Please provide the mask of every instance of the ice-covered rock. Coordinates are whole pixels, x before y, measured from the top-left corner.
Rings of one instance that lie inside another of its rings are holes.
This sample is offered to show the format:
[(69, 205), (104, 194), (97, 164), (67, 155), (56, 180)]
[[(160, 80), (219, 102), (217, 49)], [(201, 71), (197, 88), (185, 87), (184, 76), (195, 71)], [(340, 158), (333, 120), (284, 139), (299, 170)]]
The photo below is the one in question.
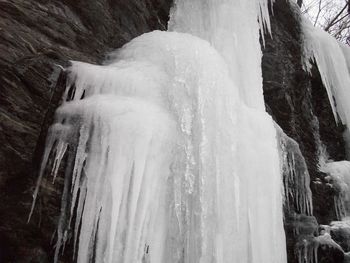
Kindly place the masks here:
[(308, 215), (312, 215), (312, 194), (310, 188), (310, 177), (305, 159), (300, 150), (298, 143), (294, 140), (286, 135), (280, 127), (276, 124), (276, 128), (278, 132), (280, 155), (281, 168), (283, 176), (284, 192), (284, 204), (287, 210), (290, 212), (294, 211), (300, 214)]
[(337, 190), (337, 194), (334, 198), (334, 205), (336, 209), (337, 216), (339, 220), (349, 215), (350, 209), (350, 161), (340, 161), (334, 162), (330, 160), (325, 160), (321, 158), (320, 160), (319, 167), (320, 171), (324, 172), (324, 173), (328, 174), (328, 180), (331, 185)]
[[(276, 131), (270, 116), (266, 113), (262, 93), (260, 31), (265, 26), (269, 27), (268, 2), (264, 0), (252, 1), (177, 1), (172, 15), (170, 30), (184, 33), (156, 31), (136, 38), (119, 50), (111, 53), (103, 66), (75, 62), (67, 69), (68, 81), (63, 104), (57, 111), (55, 123), (49, 133), (38, 185), (44, 174), (49, 156), (53, 154), (54, 162), (52, 172), (55, 177), (62, 161), (66, 158), (67, 165), (61, 218), (57, 233), (56, 258), (67, 240), (68, 232), (73, 229), (78, 262), (137, 262), (209, 262), (222, 263), (226, 262), (279, 263), (286, 262), (285, 240), (282, 211), (282, 185)], [(209, 23), (210, 27), (203, 27), (202, 22)]]
[(330, 233), (333, 239), (334, 240), (340, 245), (345, 252), (349, 253), (350, 251), (350, 223), (349, 218), (344, 218), (343, 221), (335, 221), (330, 224)]

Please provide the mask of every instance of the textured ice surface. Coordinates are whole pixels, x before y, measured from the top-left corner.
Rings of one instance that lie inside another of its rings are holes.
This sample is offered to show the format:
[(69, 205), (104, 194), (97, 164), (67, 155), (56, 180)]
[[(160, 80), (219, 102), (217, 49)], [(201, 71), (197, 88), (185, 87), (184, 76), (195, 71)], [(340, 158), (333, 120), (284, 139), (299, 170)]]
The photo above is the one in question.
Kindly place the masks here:
[(310, 72), (312, 66), (311, 61), (315, 61), (319, 70), (321, 77), (329, 98), (335, 118), (338, 122), (338, 116), (340, 117), (340, 121), (350, 127), (350, 104), (348, 103), (350, 99), (350, 76), (348, 68), (349, 62), (349, 48), (340, 43), (333, 37), (321, 29), (314, 27), (306, 18), (302, 17), (301, 20), (303, 34), (304, 52), (303, 62), (306, 70)]
[(319, 166), (319, 170), (325, 173), (329, 174), (332, 185), (337, 189), (338, 195), (334, 197), (334, 202), (338, 219), (341, 220), (346, 217), (350, 215), (350, 161), (339, 161), (335, 162), (327, 160), (321, 160)]
[(56, 259), (67, 238), (67, 232), (74, 231), (77, 262), (164, 263), (227, 263), (231, 262), (254, 263), (286, 263), (285, 235), (283, 228), (282, 201), (282, 188), (276, 132), (271, 118), (264, 110), (261, 73), (261, 52), (259, 42), (259, 29), (264, 26), (269, 27), (267, 1), (193, 1), (176, 1), (171, 21), (171, 30), (185, 33), (157, 31), (140, 36), (111, 54), (103, 66), (74, 62), (67, 71), (68, 79), (63, 105), (57, 110), (55, 124), (51, 127), (38, 184), (45, 170), (50, 154), (54, 156), (55, 164), (53, 170), (54, 177), (62, 161), (67, 154), (66, 181), (56, 249)]
[(283, 176), (284, 194), (285, 201), (285, 205), (289, 211), (294, 211), (298, 213), (308, 215), (312, 215), (312, 193), (310, 187), (310, 177), (305, 159), (300, 150), (298, 143), (294, 140), (286, 135), (280, 127), (276, 125), (276, 128), (278, 132), (280, 152), (281, 167)]
[(233, 1), (221, 0), (176, 0), (175, 4), (169, 24), (169, 29), (173, 31), (184, 32), (197, 36), (210, 42), (224, 58), (228, 65), (231, 76), (238, 87), (242, 99), (248, 106), (263, 110), (265, 110), (262, 86), (262, 81), (261, 60), (262, 54), (259, 39), (259, 30), (265, 27), (270, 31), (270, 21), (268, 9), (268, 0), (237, 0)]
[[(58, 234), (56, 255), (64, 243), (68, 229), (74, 229), (77, 248), (78, 262), (88, 262), (93, 257), (96, 262), (176, 262), (285, 262), (285, 245), (282, 221), (281, 186), (275, 130), (270, 117), (264, 112), (249, 108), (241, 103), (236, 87), (230, 79), (227, 67), (221, 57), (207, 42), (186, 34), (155, 32), (138, 37), (116, 53), (112, 54), (109, 64), (102, 66), (92, 65), (76, 62), (69, 68), (69, 77), (65, 103), (57, 111), (55, 124), (51, 127), (43, 164), (42, 173), (50, 152), (54, 152), (56, 163), (54, 173), (68, 147), (68, 165), (66, 177), (71, 179), (64, 199), (68, 199), (66, 212), (62, 214)], [(76, 215), (75, 226), (70, 226), (73, 215)], [(261, 228), (261, 221), (267, 223)]]
[[(336, 120), (348, 126), (344, 132), (344, 138), (347, 144), (347, 155), (349, 155), (350, 150), (350, 102), (350, 51), (348, 47), (341, 43), (324, 31), (314, 27), (306, 18), (301, 17), (302, 32), (303, 34), (304, 53), (303, 62), (307, 71), (311, 72), (312, 64), (311, 62), (314, 61), (318, 67), (322, 80), (327, 92), (329, 99)], [(335, 197), (335, 203), (338, 219), (346, 216), (350, 199), (349, 191), (350, 183), (350, 162), (346, 161), (334, 162), (326, 160), (321, 155), (320, 166), (320, 170), (330, 175), (333, 181), (334, 185), (340, 191), (340, 195)]]

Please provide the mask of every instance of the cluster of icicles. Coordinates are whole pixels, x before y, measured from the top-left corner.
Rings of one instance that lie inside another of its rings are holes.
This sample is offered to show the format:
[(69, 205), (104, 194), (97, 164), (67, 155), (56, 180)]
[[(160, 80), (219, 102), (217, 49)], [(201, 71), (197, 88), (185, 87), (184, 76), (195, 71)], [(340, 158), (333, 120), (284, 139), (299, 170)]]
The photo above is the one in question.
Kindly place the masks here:
[[(309, 177), (304, 159), (296, 142), (279, 132), (279, 140), (272, 120), (265, 111), (262, 89), (259, 30), (269, 29), (268, 0), (231, 1), (225, 0), (177, 0), (173, 9), (169, 26), (171, 32), (154, 32), (142, 35), (111, 54), (102, 66), (75, 62), (66, 71), (68, 81), (63, 103), (56, 112), (55, 122), (50, 128), (37, 187), (34, 198), (38, 195), (40, 182), (51, 163), (52, 175), (56, 177), (63, 163), (66, 167), (61, 216), (58, 225), (55, 263), (63, 247), (73, 232), (74, 260), (80, 263), (94, 262), (143, 263), (226, 263), (230, 262), (255, 263), (286, 263), (286, 255), (282, 208), (282, 181), (284, 185), (286, 203), (302, 214), (312, 215), (312, 207)], [(334, 40), (315, 30), (303, 21), (305, 40), (305, 63), (307, 71), (311, 69), (310, 59), (315, 58), (335, 113), (346, 124), (350, 124), (350, 110), (345, 102), (350, 96), (350, 79), (347, 67), (347, 49), (340, 47)]]
[[(69, 83), (65, 96), (65, 103), (57, 110), (55, 123), (50, 130), (42, 170), (42, 174), (50, 153), (54, 152), (53, 174), (56, 175), (64, 155), (68, 154), (66, 178), (70, 178), (62, 197), (68, 201), (58, 229), (57, 253), (65, 241), (73, 216), (76, 216), (74, 231), (78, 246), (77, 262), (133, 262), (209, 262), (260, 261), (261, 257), (267, 258), (265, 262), (280, 262), (284, 257), (284, 243), (279, 171), (277, 147), (274, 127), (266, 125), (270, 119), (266, 113), (247, 108), (238, 100), (239, 96), (223, 60), (209, 44), (193, 36), (177, 33), (153, 32), (135, 39), (117, 53), (110, 65), (98, 66), (74, 62), (68, 71)], [(268, 154), (259, 163), (259, 155), (263, 152)], [(262, 220), (269, 223), (263, 229), (260, 225)], [(259, 139), (256, 135), (256, 130), (262, 132)], [(270, 173), (274, 174), (275, 178), (267, 177)], [(265, 242), (271, 236), (274, 241)], [(274, 258), (280, 250), (279, 258)]]
[[(282, 201), (282, 188), (276, 132), (271, 117), (265, 112), (262, 88), (259, 30), (269, 23), (267, 0), (234, 1), (220, 0), (180, 0), (175, 3), (169, 24), (170, 32), (157, 31), (142, 35), (110, 55), (103, 66), (74, 62), (66, 71), (68, 81), (63, 103), (56, 112), (55, 122), (49, 130), (38, 185), (52, 162), (52, 173), (55, 178), (62, 165), (66, 167), (61, 216), (58, 228), (55, 261), (73, 232), (74, 260), (80, 263), (94, 262), (155, 263), (224, 263), (228, 262), (279, 263), (286, 262), (285, 234), (283, 228)], [(38, 187), (34, 196), (38, 196)]]
[(312, 193), (310, 187), (310, 176), (306, 162), (297, 142), (286, 135), (280, 127), (276, 125), (276, 129), (278, 132), (281, 168), (283, 181), (284, 195), (284, 205), (289, 212), (294, 211), (299, 214), (308, 215), (312, 215), (313, 208), (312, 199)]
[(334, 196), (334, 204), (337, 217), (338, 220), (341, 220), (350, 216), (350, 161), (332, 161), (327, 159), (326, 158), (327, 162), (320, 162), (319, 166), (319, 170), (329, 175), (326, 179), (331, 183), (336, 190), (338, 194)]
[[(326, 89), (335, 119), (337, 123), (341, 123), (345, 126), (344, 139), (346, 143), (347, 157), (350, 157), (350, 87), (350, 51), (349, 47), (339, 42), (327, 33), (320, 29), (316, 28), (304, 17), (300, 13), (299, 9), (294, 2), (290, 1), (291, 4), (300, 20), (301, 25), (304, 53), (302, 60), (305, 70), (311, 74), (313, 65), (316, 64), (321, 76), (323, 84)], [(322, 142), (319, 142), (319, 170), (329, 175), (326, 179), (335, 187), (339, 194), (334, 197), (334, 205), (338, 220), (347, 220), (350, 210), (350, 162), (345, 160), (335, 162), (328, 159), (327, 152)], [(324, 245), (332, 247), (337, 247), (340, 251), (342, 248), (332, 240), (328, 231), (311, 240), (304, 240), (297, 249), (298, 259), (300, 263), (318, 262), (317, 254), (320, 245)]]

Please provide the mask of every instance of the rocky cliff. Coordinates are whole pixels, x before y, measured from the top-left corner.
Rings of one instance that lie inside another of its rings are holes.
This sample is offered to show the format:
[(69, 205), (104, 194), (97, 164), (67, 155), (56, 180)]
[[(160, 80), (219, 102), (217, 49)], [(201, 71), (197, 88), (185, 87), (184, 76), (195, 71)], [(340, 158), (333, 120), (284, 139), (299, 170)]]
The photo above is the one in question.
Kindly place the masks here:
[[(276, 122), (288, 136), (297, 142), (306, 165), (307, 172), (310, 177), (310, 184), (313, 208), (310, 214), (299, 210), (295, 204), (285, 205), (285, 228), (287, 239), (288, 263), (301, 262), (311, 262), (312, 253), (318, 254), (318, 262), (341, 263), (344, 259), (343, 251), (337, 246), (319, 245), (314, 239), (322, 230), (321, 225), (327, 225), (338, 219), (335, 211), (334, 198), (338, 193), (334, 186), (326, 180), (327, 175), (319, 171), (318, 165), (319, 161), (319, 148), (320, 142), (324, 145), (332, 160), (339, 161), (346, 159), (345, 144), (343, 137), (344, 127), (340, 124), (336, 124), (325, 88), (322, 82), (317, 66), (313, 66), (312, 75), (305, 72), (302, 65), (302, 30), (300, 24), (300, 12), (296, 12), (294, 7), (284, 0), (275, 2), (272, 18), (272, 37), (267, 36), (266, 44), (263, 50), (263, 58), (262, 65), (263, 69), (264, 91), (265, 102), (268, 111), (273, 117)], [(301, 187), (294, 184), (291, 188)], [(302, 172), (299, 176), (306, 176)], [(297, 170), (301, 168), (297, 166)]]
[[(0, 198), (0, 262), (51, 262), (53, 250), (52, 236), (56, 228), (60, 207), (60, 196), (62, 189), (62, 178), (54, 186), (49, 179), (45, 180), (33, 218), (28, 225), (27, 220), (47, 130), (64, 88), (64, 74), (61, 69), (73, 60), (95, 63), (101, 62), (107, 52), (121, 46), (133, 38), (145, 32), (157, 29), (165, 30), (172, 0), (121, 0), (117, 1), (103, 0), (74, 1), (42, 0), (35, 1), (3, 0), (0, 4)], [(285, 226), (287, 237), (289, 263), (298, 262), (298, 252), (302, 251), (304, 240), (310, 241), (319, 234), (320, 224), (327, 225), (336, 218), (333, 197), (338, 193), (325, 179), (326, 175), (318, 171), (318, 154), (317, 144), (320, 139), (326, 146), (332, 160), (345, 160), (344, 142), (342, 137), (343, 127), (336, 125), (328, 99), (316, 66), (311, 77), (302, 69), (301, 60), (302, 51), (299, 20), (286, 0), (279, 0), (275, 3), (272, 21), (272, 38), (266, 36), (263, 61), (264, 92), (267, 109), (286, 134), (296, 142), (305, 161), (311, 180), (310, 184), (314, 209), (312, 214), (301, 211), (296, 207), (285, 207)], [(318, 250), (319, 262), (342, 262), (344, 257), (343, 250), (325, 246)], [(69, 246), (61, 262), (72, 262)], [(341, 241), (344, 251), (347, 244), (342, 237)]]

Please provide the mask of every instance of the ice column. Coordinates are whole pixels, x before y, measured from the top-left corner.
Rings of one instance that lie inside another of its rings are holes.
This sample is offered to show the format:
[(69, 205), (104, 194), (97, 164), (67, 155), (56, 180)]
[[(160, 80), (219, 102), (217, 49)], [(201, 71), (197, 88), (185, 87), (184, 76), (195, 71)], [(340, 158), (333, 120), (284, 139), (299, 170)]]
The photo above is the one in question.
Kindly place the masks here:
[(270, 32), (270, 24), (268, 6), (269, 0), (194, 0), (190, 1), (182, 0), (176, 0), (175, 5), (172, 11), (169, 27), (170, 31), (186, 32), (200, 37), (210, 42), (224, 58), (229, 68), (231, 76), (238, 87), (240, 91), (241, 97), (247, 106), (263, 110), (265, 110), (262, 86), (262, 79), (261, 60), (262, 54), (259, 39), (260, 34), (265, 28)]
[[(245, 110), (238, 117), (239, 133), (237, 149), (239, 153), (238, 171), (240, 199), (239, 210), (240, 224), (240, 231), (238, 235), (245, 239), (245, 233), (244, 229), (248, 229), (248, 235), (250, 236), (249, 247), (258, 258), (248, 259), (254, 262), (259, 258), (261, 262), (285, 262), (284, 245), (284, 232), (282, 224), (281, 191), (281, 175), (278, 169), (279, 163), (276, 134), (272, 120), (265, 111), (262, 83), (261, 58), (262, 54), (259, 39), (260, 33), (265, 29), (270, 30), (269, 12), (268, 7), (269, 1), (265, 0), (252, 1), (240, 0), (235, 1), (221, 0), (217, 1), (211, 0), (176, 0), (168, 27), (172, 31), (178, 31), (192, 34), (209, 41), (216, 50), (222, 55), (228, 66), (230, 75), (239, 90), (240, 100)], [(267, 243), (262, 240), (270, 233), (277, 236), (273, 243)], [(261, 222), (267, 222), (270, 218), (274, 220), (273, 227), (261, 228)], [(244, 132), (246, 125), (251, 127), (249, 134)], [(267, 211), (271, 212), (273, 216), (269, 216)], [(253, 127), (259, 127), (258, 131)]]
[(282, 201), (282, 188), (276, 132), (271, 118), (264, 110), (261, 74), (261, 53), (259, 41), (259, 29), (269, 25), (267, 1), (177, 1), (172, 13), (171, 30), (184, 33), (157, 31), (140, 36), (110, 55), (103, 66), (75, 62), (67, 69), (68, 81), (63, 104), (57, 111), (54, 125), (50, 129), (38, 185), (51, 158), (55, 161), (51, 172), (56, 176), (60, 166), (66, 160), (66, 179), (61, 217), (57, 233), (56, 260), (67, 239), (69, 231), (74, 231), (77, 262), (167, 263), (281, 263), (286, 262), (285, 236), (283, 228)]

